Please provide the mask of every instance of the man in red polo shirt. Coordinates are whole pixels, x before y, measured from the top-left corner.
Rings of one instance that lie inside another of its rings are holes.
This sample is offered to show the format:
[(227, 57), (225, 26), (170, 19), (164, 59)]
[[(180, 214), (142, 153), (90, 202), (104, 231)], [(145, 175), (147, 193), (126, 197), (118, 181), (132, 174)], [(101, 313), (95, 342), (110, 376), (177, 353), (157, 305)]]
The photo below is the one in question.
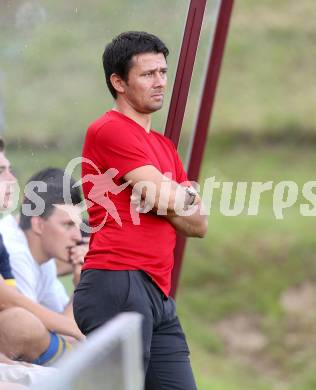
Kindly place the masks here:
[(201, 200), (189, 182), (173, 143), (151, 128), (151, 114), (162, 107), (167, 81), (167, 61), (168, 50), (160, 38), (144, 32), (126, 32), (113, 39), (106, 47), (103, 56), (103, 64), (107, 85), (115, 101), (115, 107), (104, 114), (89, 126), (83, 149), (82, 173), (84, 194), (88, 205), (89, 223), (93, 231), (80, 282), (76, 290), (74, 300), (74, 314), (79, 327), (84, 334), (89, 333), (120, 312), (135, 311), (143, 314), (143, 342), (146, 389), (172, 389), (191, 390), (196, 388), (189, 360), (189, 351), (176, 313), (174, 300), (169, 297), (176, 231), (190, 237), (203, 237), (207, 229), (207, 219), (201, 212)]

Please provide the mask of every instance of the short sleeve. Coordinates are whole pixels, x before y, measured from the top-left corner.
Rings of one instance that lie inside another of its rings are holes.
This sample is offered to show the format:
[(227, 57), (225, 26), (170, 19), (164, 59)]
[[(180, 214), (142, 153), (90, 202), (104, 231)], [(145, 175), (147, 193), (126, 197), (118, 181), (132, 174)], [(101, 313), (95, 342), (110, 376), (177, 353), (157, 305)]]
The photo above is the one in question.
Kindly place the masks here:
[(141, 166), (148, 165), (153, 165), (151, 160), (145, 150), (142, 137), (142, 134), (133, 127), (126, 124), (120, 124), (114, 121), (113, 122), (109, 122), (98, 130), (95, 136), (94, 148), (102, 165), (107, 169), (114, 168), (118, 170), (117, 179), (121, 178), (127, 173)]
[(190, 185), (190, 183), (188, 179), (187, 174), (183, 166), (183, 164), (181, 160), (177, 150), (174, 145), (172, 141), (170, 141), (170, 142), (174, 155), (176, 167), (176, 176), (177, 174), (176, 181), (181, 184), (182, 183), (184, 183), (186, 185)]

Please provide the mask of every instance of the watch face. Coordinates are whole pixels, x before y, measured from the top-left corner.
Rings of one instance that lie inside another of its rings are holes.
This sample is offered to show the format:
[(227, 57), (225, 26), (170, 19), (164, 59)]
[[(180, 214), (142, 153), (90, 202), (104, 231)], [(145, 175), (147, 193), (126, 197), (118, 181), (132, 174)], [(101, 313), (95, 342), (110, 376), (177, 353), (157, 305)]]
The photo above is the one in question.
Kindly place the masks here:
[(194, 203), (196, 195), (197, 195), (197, 193), (195, 189), (190, 187), (188, 187), (187, 186), (186, 191), (190, 197), (190, 200), (189, 205), (192, 205)]
[(197, 194), (196, 190), (194, 188), (188, 187), (187, 186), (187, 191), (189, 195), (194, 196), (198, 195)]

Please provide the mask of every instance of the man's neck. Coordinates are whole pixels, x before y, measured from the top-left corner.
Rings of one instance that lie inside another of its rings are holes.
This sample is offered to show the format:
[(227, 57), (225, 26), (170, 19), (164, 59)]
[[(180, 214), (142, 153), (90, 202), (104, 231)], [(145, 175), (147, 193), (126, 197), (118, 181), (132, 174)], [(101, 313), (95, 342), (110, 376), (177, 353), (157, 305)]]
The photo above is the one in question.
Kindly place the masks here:
[(124, 101), (118, 102), (120, 101), (116, 101), (116, 103), (113, 109), (132, 119), (142, 127), (144, 128), (147, 133), (149, 133), (151, 129), (151, 114), (146, 114), (138, 112), (135, 110), (129, 105)]
[(41, 248), (41, 246), (39, 240), (37, 236), (33, 234), (31, 230), (26, 230), (28, 231), (24, 231), (28, 244), (29, 249), (32, 256), (36, 262), (40, 265), (48, 261), (47, 257)]

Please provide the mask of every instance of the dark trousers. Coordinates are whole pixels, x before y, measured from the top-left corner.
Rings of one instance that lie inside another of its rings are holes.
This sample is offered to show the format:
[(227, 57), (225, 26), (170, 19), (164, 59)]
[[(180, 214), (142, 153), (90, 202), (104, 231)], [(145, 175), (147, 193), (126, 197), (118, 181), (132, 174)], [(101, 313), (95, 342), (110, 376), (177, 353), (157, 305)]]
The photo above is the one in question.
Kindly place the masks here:
[(119, 313), (133, 311), (143, 315), (143, 325), (142, 329), (145, 376), (145, 390), (193, 390), (197, 389), (194, 379), (189, 359), (189, 352), (185, 337), (176, 314), (175, 302), (171, 297), (167, 298), (143, 271), (124, 271), (94, 270), (90, 269), (82, 272), (80, 282), (74, 294), (74, 313), (75, 319), (82, 333), (87, 335), (95, 329), (99, 327)]

